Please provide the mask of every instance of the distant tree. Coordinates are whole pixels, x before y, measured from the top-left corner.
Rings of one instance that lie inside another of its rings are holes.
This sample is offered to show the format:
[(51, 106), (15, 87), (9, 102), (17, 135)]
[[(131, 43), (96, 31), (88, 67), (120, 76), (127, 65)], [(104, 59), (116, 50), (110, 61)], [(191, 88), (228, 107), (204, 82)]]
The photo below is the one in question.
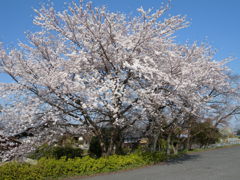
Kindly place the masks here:
[(236, 134), (239, 136), (240, 136), (240, 129), (238, 129)]
[(201, 145), (199, 146), (201, 147), (216, 143), (217, 142), (218, 142), (221, 136), (221, 134), (217, 128), (210, 123), (208, 122), (198, 122), (200, 123), (195, 123), (191, 129), (191, 134), (190, 132), (191, 138), (191, 142), (194, 143)]

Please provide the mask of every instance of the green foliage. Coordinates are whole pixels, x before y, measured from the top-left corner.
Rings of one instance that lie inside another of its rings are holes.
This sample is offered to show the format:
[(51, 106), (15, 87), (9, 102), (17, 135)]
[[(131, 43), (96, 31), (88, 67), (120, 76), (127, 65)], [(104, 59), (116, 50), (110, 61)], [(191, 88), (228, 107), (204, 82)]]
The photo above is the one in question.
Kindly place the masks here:
[(144, 151), (140, 149), (139, 148), (136, 152), (139, 157), (141, 157), (141, 158), (144, 162), (146, 164), (153, 164), (167, 160), (168, 157), (165, 152), (161, 151), (152, 152), (148, 151)]
[(56, 146), (58, 147), (54, 147), (52, 152), (53, 152), (52, 156), (57, 159), (59, 159), (64, 156), (67, 158), (83, 157), (82, 156), (83, 150), (79, 148), (65, 147)]
[(217, 128), (212, 126), (211, 123), (207, 122), (202, 122), (204, 123), (197, 123), (192, 127), (191, 132), (192, 138), (194, 143), (201, 144), (199, 145), (204, 146), (218, 142), (221, 136), (221, 134)]
[(167, 140), (163, 139), (165, 138), (160, 138), (158, 141), (158, 145), (159, 145), (161, 150), (164, 151), (167, 149)]
[(31, 165), (24, 163), (10, 162), (12, 163), (6, 163), (5, 165), (1, 166), (0, 167), (0, 180), (29, 180), (44, 179), (36, 170), (36, 168), (33, 168), (32, 165)]
[(145, 165), (157, 163), (167, 159), (166, 155), (160, 152), (155, 153), (145, 152), (138, 151), (132, 154), (126, 155), (125, 156), (119, 155), (114, 155), (107, 157), (102, 157), (98, 159), (95, 159), (88, 156), (81, 158), (78, 157), (73, 159), (68, 159), (65, 157), (58, 159), (46, 158), (42, 158), (39, 160), (37, 165), (31, 165), (24, 163), (11, 162), (4, 165), (0, 167), (0, 180), (30, 180), (52, 178), (65, 177), (69, 176), (82, 175), (88, 175), (97, 173), (108, 172), (129, 168), (137, 167)]
[(97, 136), (93, 136), (90, 142), (89, 151), (89, 153), (91, 157), (95, 157), (97, 158), (101, 157), (102, 153), (102, 151), (99, 139)]
[(236, 134), (239, 136), (240, 136), (240, 129), (238, 129)]
[(72, 147), (77, 146), (83, 143), (77, 139), (79, 138), (77, 137), (73, 137), (75, 136), (68, 134), (64, 134), (66, 135), (62, 135), (58, 140), (57, 144), (60, 146), (63, 146), (67, 147), (65, 146), (70, 147), (68, 146)]
[(29, 155), (30, 158), (35, 159), (39, 159), (44, 157), (49, 158), (59, 159), (64, 156), (67, 158), (69, 158), (82, 157), (83, 151), (83, 150), (79, 148), (75, 148), (68, 146), (63, 147), (59, 146), (50, 146), (46, 144), (44, 145), (39, 147), (36, 151)]

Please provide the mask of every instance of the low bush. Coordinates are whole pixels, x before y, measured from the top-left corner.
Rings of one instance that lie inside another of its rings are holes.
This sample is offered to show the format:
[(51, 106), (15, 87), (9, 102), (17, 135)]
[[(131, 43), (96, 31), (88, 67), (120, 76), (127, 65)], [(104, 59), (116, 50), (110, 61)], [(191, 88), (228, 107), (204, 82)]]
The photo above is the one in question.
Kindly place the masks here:
[(39, 148), (29, 155), (29, 158), (35, 159), (46, 158), (50, 158), (59, 159), (64, 156), (67, 158), (69, 158), (82, 157), (83, 151), (82, 149), (78, 148), (76, 148), (68, 146), (50, 146), (46, 144), (39, 147)]
[(142, 152), (138, 152), (124, 156), (118, 155), (114, 155), (107, 157), (103, 157), (96, 159), (86, 156), (82, 158), (74, 158), (74, 159), (63, 157), (59, 159), (46, 158), (42, 158), (39, 160), (37, 165), (31, 165), (24, 163), (10, 162), (0, 167), (0, 180), (33, 180), (51, 178), (55, 178), (72, 176), (79, 175), (88, 175), (97, 173), (108, 172), (124, 169), (131, 168), (157, 163), (161, 161), (166, 160), (167, 156), (163, 153), (157, 152), (158, 153)]

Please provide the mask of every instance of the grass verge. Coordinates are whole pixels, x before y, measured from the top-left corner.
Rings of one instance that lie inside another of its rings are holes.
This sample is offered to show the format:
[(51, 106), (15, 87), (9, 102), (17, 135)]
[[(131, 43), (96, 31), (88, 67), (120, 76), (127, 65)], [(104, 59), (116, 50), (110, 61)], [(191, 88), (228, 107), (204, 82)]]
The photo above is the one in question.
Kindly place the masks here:
[(12, 162), (7, 163), (0, 167), (0, 180), (30, 180), (47, 179), (51, 179), (64, 178), (74, 176), (82, 176), (95, 175), (93, 174), (112, 172), (122, 170), (130, 169), (154, 164), (165, 161), (169, 158), (171, 158), (174, 156), (168, 156), (164, 153), (160, 152), (153, 153), (147, 152), (137, 152), (131, 154), (122, 156), (120, 155), (114, 155), (107, 157), (102, 157), (98, 159), (95, 159), (88, 156), (81, 158), (67, 159), (65, 156), (58, 160), (54, 159), (41, 158), (36, 165), (31, 165), (26, 163)]
[(26, 163), (12, 162), (6, 163), (0, 167), (0, 180), (32, 180), (55, 179), (60, 179), (67, 178), (75, 176), (86, 176), (99, 174), (113, 172), (138, 168), (156, 164), (171, 159), (179, 157), (182, 155), (219, 149), (222, 148), (227, 148), (240, 145), (228, 145), (219, 147), (203, 149), (196, 149), (192, 151), (183, 152), (176, 155), (167, 156), (165, 153), (159, 152), (154, 153), (146, 152), (137, 152), (127, 155), (114, 155), (107, 157), (102, 157), (98, 159), (95, 159), (88, 156), (81, 158), (78, 157), (73, 159), (69, 159), (63, 156), (61, 159), (41, 158), (36, 165), (31, 165)]
[(225, 148), (229, 148), (237, 146), (240, 146), (240, 144), (234, 144), (230, 145), (227, 145), (215, 147), (207, 148), (199, 148), (184, 152), (188, 154), (189, 152), (190, 154), (193, 153), (202, 152), (214, 150), (219, 149)]

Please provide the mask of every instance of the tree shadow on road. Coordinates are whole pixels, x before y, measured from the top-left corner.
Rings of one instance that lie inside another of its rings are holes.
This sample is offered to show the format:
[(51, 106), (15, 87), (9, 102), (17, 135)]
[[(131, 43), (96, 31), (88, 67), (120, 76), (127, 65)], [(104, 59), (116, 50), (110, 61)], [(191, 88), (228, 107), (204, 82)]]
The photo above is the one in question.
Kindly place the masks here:
[(198, 159), (199, 157), (200, 159), (200, 155), (198, 154), (184, 154), (182, 155), (178, 158), (174, 158), (167, 161), (166, 163), (167, 165), (176, 164), (180, 164), (186, 161), (193, 161)]

